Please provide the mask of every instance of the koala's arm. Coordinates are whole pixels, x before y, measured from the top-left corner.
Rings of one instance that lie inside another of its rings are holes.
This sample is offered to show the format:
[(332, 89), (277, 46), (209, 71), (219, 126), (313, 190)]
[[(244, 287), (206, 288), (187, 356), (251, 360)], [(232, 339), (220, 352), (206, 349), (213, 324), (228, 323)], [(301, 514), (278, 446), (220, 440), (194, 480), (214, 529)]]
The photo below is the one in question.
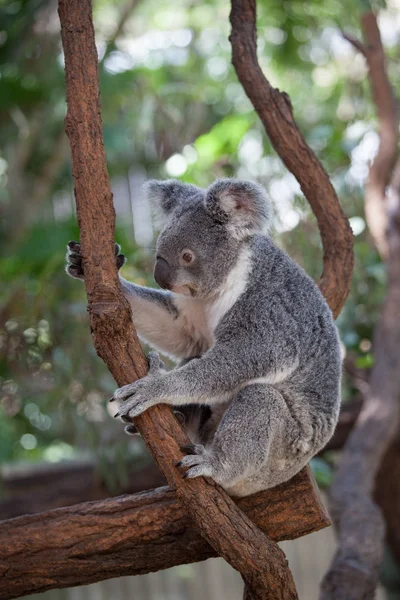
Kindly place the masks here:
[(217, 344), (199, 358), (195, 358), (185, 365), (166, 373), (161, 371), (159, 375), (154, 373), (132, 384), (127, 385), (115, 391), (113, 399), (121, 401), (126, 400), (120, 407), (120, 415), (132, 418), (140, 414), (151, 406), (160, 403), (164, 403), (174, 406), (181, 406), (187, 404), (202, 404), (206, 405), (223, 403), (231, 397), (233, 391), (253, 378), (259, 375), (256, 364), (252, 363), (245, 365), (240, 354), (236, 352), (224, 344)]
[[(132, 306), (134, 323), (138, 333), (139, 337), (161, 352), (170, 355), (175, 358), (188, 358), (199, 353), (193, 339), (185, 329), (182, 320), (178, 318), (180, 314), (173, 302), (172, 294), (168, 292), (137, 285), (127, 281), (120, 276), (120, 281), (124, 294)], [(66, 271), (71, 277), (84, 280), (83, 262), (79, 243), (72, 241), (68, 245), (66, 258), (67, 262)], [(125, 257), (120, 251), (120, 246), (116, 243), (115, 250), (117, 269), (121, 268), (125, 262)]]
[(185, 328), (183, 323), (179, 316), (179, 312), (174, 303), (172, 294), (167, 291), (144, 287), (130, 282), (120, 277), (121, 285), (125, 296), (131, 304), (134, 323), (140, 338), (161, 352), (176, 358), (188, 358), (198, 353), (193, 339)]

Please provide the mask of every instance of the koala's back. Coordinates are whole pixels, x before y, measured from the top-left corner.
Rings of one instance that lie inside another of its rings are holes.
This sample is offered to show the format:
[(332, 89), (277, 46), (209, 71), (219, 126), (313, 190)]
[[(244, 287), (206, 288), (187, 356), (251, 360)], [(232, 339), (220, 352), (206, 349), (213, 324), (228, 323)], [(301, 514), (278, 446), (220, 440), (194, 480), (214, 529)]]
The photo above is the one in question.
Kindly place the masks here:
[(270, 369), (271, 365), (293, 367), (290, 375), (281, 379), (294, 379), (298, 384), (301, 378), (293, 376), (303, 373), (305, 378), (312, 372), (319, 378), (319, 368), (328, 368), (328, 378), (333, 377), (337, 381), (340, 377), (341, 366), (339, 338), (332, 314), (318, 287), (302, 268), (298, 265), (267, 236), (258, 235), (253, 238), (252, 247), (251, 270), (246, 288), (236, 303), (220, 323), (216, 331), (217, 337), (231, 339), (235, 337), (246, 345), (235, 346), (249, 361), (256, 357), (260, 362), (260, 368)]
[(252, 248), (252, 268), (245, 291), (220, 323), (216, 331), (218, 337), (230, 343), (226, 345), (234, 365), (234, 357), (238, 352), (244, 370), (257, 364), (261, 376), (255, 380), (249, 377), (248, 384), (264, 382), (279, 391), (289, 410), (296, 418), (303, 431), (301, 452), (305, 455), (313, 454), (324, 446), (333, 433), (339, 414), (341, 369), (340, 342), (331, 312), (319, 289), (308, 275), (267, 237), (255, 236)]

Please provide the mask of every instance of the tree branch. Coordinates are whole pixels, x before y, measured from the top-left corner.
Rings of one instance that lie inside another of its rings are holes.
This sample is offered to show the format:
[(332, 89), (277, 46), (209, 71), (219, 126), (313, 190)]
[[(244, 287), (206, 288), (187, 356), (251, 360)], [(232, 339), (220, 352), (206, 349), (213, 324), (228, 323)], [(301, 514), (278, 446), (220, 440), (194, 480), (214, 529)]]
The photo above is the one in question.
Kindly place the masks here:
[(365, 186), (365, 214), (369, 229), (375, 245), (383, 259), (387, 259), (388, 253), (386, 230), (388, 225), (387, 214), (385, 206), (386, 192), (395, 164), (398, 151), (398, 139), (399, 117), (398, 105), (388, 76), (386, 58), (376, 17), (373, 12), (366, 12), (361, 19), (364, 44), (355, 40), (349, 36), (343, 35), (358, 51), (362, 52), (367, 62), (370, 85), (378, 119), (379, 147), (373, 162), (370, 168), (367, 182)]
[(325, 171), (315, 155), (306, 143), (294, 119), (291, 104), (287, 94), (273, 88), (262, 72), (257, 59), (256, 36), (256, 7), (255, 0), (232, 0), (232, 9), (230, 17), (232, 28), (230, 39), (232, 46), (232, 61), (238, 77), (261, 120), (274, 148), (284, 163), (296, 178), (317, 219), (324, 250), (324, 264), (320, 287), (335, 317), (339, 314), (349, 292), (352, 277), (354, 261), (353, 252), (353, 237), (348, 221), (344, 215), (333, 187)]
[(106, 57), (110, 54), (114, 47), (118, 39), (121, 35), (127, 22), (140, 0), (126, 0), (122, 7), (120, 11), (119, 17), (116, 23), (116, 27), (107, 40), (106, 47), (104, 54), (102, 58), (101, 63), (103, 63)]
[[(218, 555), (198, 532), (173, 491), (168, 488), (160, 488), (139, 494), (77, 505), (31, 516), (18, 517), (0, 524), (0, 600), (4, 600), (56, 588), (85, 584), (118, 576), (141, 574), (181, 564), (203, 560)], [(267, 491), (239, 500), (238, 505), (260, 528), (276, 541), (295, 538), (315, 531), (328, 524), (329, 520), (322, 505), (316, 506), (309, 494), (309, 481), (307, 470), (303, 469), (292, 481)]]
[[(386, 223), (380, 235), (384, 235), (385, 255), (388, 259), (388, 288), (381, 315), (375, 329), (373, 346), (375, 362), (371, 372), (369, 386), (360, 415), (346, 444), (330, 493), (330, 506), (339, 537), (339, 546), (332, 565), (323, 582), (321, 599), (326, 600), (353, 600), (374, 598), (383, 552), (385, 533), (385, 524), (381, 513), (372, 498), (377, 473), (385, 454), (399, 427), (400, 369), (400, 321), (399, 317), (400, 293), (400, 200), (399, 188), (394, 188), (389, 202), (386, 197), (386, 187), (392, 175), (397, 148), (398, 124), (396, 104), (385, 67), (385, 61), (375, 14), (367, 13), (362, 19), (369, 74), (380, 125), (380, 147), (376, 158), (371, 168), (365, 194), (366, 203), (373, 201), (380, 215), (387, 211), (381, 219)], [(378, 215), (370, 213), (367, 217), (369, 226), (373, 227)]]
[[(133, 324), (130, 306), (120, 290), (114, 255), (114, 232), (115, 218), (103, 144), (96, 51), (90, 0), (59, 0), (59, 11), (65, 60), (68, 110), (66, 120), (66, 129), (70, 139), (78, 218), (81, 231), (81, 243), (93, 341), (97, 352), (104, 360), (120, 387), (147, 374), (147, 363), (139, 344)], [(254, 598), (287, 599), (297, 598), (293, 580), (282, 551), (266, 536), (237, 508), (232, 499), (212, 482), (202, 478), (184, 481), (175, 464), (182, 457), (181, 446), (188, 441), (183, 431), (167, 406), (159, 404), (137, 418), (135, 423), (171, 487), (176, 488), (178, 497), (198, 528), (216, 552), (242, 573)]]
[(398, 432), (395, 438), (389, 446), (383, 459), (375, 481), (374, 499), (383, 513), (386, 526), (386, 540), (397, 562), (400, 564), (400, 462), (400, 436)]
[(342, 34), (343, 38), (347, 40), (356, 50), (365, 56), (366, 56), (367, 50), (364, 44), (359, 40), (347, 34), (342, 30)]

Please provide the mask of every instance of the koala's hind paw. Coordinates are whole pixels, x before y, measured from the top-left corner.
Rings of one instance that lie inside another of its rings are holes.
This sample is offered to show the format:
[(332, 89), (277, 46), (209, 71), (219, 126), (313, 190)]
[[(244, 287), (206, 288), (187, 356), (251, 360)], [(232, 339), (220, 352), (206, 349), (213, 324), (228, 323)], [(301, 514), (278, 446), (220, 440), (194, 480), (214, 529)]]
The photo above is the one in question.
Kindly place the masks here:
[(184, 473), (183, 478), (194, 478), (200, 476), (212, 476), (212, 468), (209, 455), (207, 455), (206, 450), (202, 445), (197, 444), (192, 446), (182, 448), (191, 453), (184, 457), (175, 465), (179, 468), (182, 467), (189, 469)]

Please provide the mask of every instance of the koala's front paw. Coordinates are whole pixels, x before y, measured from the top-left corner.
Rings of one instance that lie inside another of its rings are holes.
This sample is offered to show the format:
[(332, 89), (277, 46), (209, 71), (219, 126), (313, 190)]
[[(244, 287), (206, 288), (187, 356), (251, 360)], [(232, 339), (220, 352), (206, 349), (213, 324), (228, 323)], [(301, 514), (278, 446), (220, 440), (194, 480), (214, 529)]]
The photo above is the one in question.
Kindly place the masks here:
[[(84, 279), (83, 261), (81, 253), (81, 248), (79, 243), (74, 241), (70, 241), (67, 246), (66, 262), (67, 262), (66, 268), (66, 272), (72, 277), (78, 279)], [(119, 244), (115, 244), (115, 248), (116, 262), (118, 270), (123, 266), (126, 260), (124, 255), (120, 252), (121, 248)]]
[(126, 385), (116, 390), (110, 401), (117, 401), (121, 402), (119, 409), (115, 416), (128, 423), (133, 419), (152, 406), (160, 402), (159, 398), (161, 389), (159, 385), (159, 380), (165, 372), (163, 363), (156, 352), (150, 352), (148, 356), (149, 372), (147, 376), (142, 378), (131, 384)]
[(123, 403), (119, 405), (119, 410), (114, 416), (115, 418), (120, 417), (122, 421), (129, 423), (133, 419), (141, 414), (149, 408), (157, 403), (154, 397), (154, 379), (147, 376), (139, 380), (116, 390), (111, 401), (117, 400)]
[(66, 271), (71, 277), (79, 279), (83, 279), (84, 277), (82, 259), (80, 246), (79, 242), (71, 241), (67, 244), (66, 265)]

